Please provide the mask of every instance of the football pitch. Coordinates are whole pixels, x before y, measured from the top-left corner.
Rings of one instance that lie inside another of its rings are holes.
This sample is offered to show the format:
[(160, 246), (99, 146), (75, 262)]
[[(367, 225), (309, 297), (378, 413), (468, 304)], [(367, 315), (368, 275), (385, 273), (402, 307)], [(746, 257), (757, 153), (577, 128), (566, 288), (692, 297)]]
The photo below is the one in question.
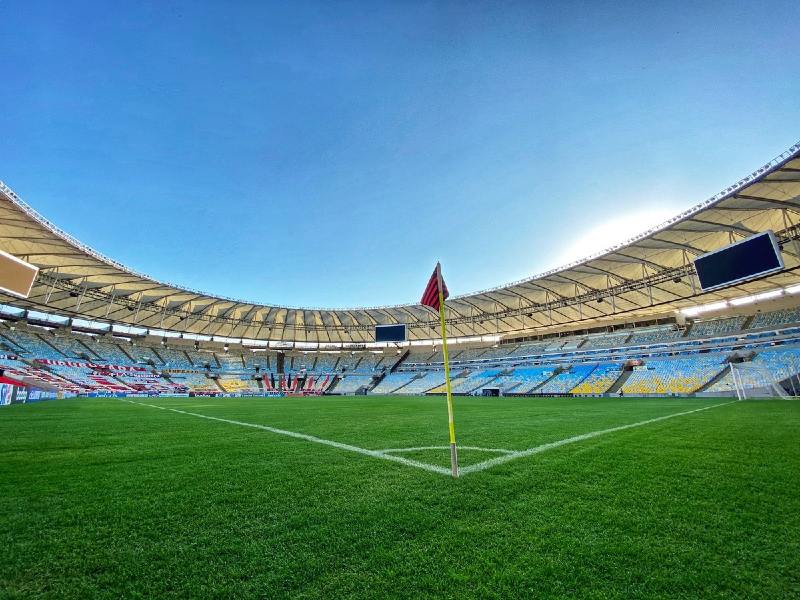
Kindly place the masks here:
[(793, 401), (668, 398), (654, 399), (454, 398), (462, 477), (450, 478), (446, 406), (442, 397), (323, 397), (319, 398), (238, 398), (76, 399), (6, 407), (0, 410), (0, 597), (257, 597), (346, 598), (597, 598), (800, 597), (800, 403)]

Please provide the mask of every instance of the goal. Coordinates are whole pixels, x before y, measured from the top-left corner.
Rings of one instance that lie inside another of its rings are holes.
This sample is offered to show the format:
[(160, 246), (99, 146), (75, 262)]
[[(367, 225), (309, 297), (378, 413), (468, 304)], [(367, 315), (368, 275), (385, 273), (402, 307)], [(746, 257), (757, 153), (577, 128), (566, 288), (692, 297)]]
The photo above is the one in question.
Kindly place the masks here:
[[(752, 363), (731, 363), (731, 376), (738, 400), (742, 400), (750, 398), (786, 398), (797, 395), (800, 390), (796, 390), (797, 383), (795, 377), (786, 378), (784, 373), (770, 369), (765, 366)], [(791, 389), (786, 390), (780, 381), (786, 380)]]

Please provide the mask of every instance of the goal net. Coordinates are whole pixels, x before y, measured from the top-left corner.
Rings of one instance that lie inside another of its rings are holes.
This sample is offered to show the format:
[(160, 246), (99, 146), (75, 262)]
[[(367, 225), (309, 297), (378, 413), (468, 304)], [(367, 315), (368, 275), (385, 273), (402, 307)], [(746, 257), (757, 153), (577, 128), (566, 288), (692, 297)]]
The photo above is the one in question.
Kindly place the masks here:
[[(731, 376), (738, 399), (759, 398), (786, 398), (797, 395), (800, 390), (794, 390), (797, 385), (796, 377), (787, 377), (787, 373), (783, 372), (783, 369), (775, 370), (762, 365), (751, 363), (731, 363)], [(782, 382), (789, 386), (789, 390), (785, 388)]]

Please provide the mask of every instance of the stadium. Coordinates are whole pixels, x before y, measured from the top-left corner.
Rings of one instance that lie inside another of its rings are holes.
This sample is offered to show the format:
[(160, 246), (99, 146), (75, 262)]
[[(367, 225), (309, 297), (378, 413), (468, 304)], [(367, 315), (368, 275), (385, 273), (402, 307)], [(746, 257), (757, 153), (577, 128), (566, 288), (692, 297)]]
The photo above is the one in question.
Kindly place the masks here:
[[(0, 218), (0, 598), (236, 597), (303, 598), (800, 598), (800, 146), (798, 142), (775, 156), (766, 155), (722, 190), (644, 231), (626, 230), (623, 242), (523, 279), (474, 292), (450, 294), (450, 263), (417, 265), (407, 286), (422, 300), (381, 306), (315, 308), (228, 297), (224, 290), (196, 289), (139, 271), (148, 249), (127, 241), (134, 230), (176, 227), (186, 212), (204, 212), (218, 228), (233, 201), (212, 189), (207, 204), (175, 213), (150, 213), (136, 203), (148, 192), (121, 183), (124, 211), (97, 204), (94, 210), (111, 214), (115, 238), (134, 262), (101, 249), (41, 208), (49, 204), (15, 185), (15, 172), (0, 173)], [(351, 213), (338, 220), (306, 199), (288, 218), (278, 211), (242, 219), (263, 222), (265, 240), (279, 227), (296, 231), (292, 244), (255, 248), (266, 276), (273, 262), (291, 262), (322, 222), (346, 243), (359, 235)], [(55, 184), (60, 203), (77, 207), (98, 187), (106, 195), (114, 189), (98, 170), (97, 180)], [(386, 203), (373, 212), (379, 235), (389, 238), (396, 220), (423, 231), (422, 216)], [(179, 248), (236, 246), (235, 236), (196, 234), (151, 242)], [(332, 295), (347, 283), (320, 262), (297, 277)], [(484, 242), (478, 223), (472, 231), (458, 231), (455, 257)], [(556, 222), (560, 244), (581, 236), (565, 217)], [(197, 268), (165, 256), (165, 272), (197, 274)], [(375, 263), (393, 265), (390, 246), (370, 245)], [(570, 177), (582, 178), (580, 153), (569, 154)], [(58, 172), (36, 167), (33, 181), (58, 181)], [(604, 212), (626, 212), (621, 199), (611, 197)], [(238, 267), (222, 258), (203, 273)], [(374, 264), (355, 259), (347, 269), (367, 272)], [(98, 152), (125, 153), (129, 144), (110, 144)], [(548, 227), (544, 219), (530, 224), (533, 238)], [(359, 211), (369, 211), (367, 199), (349, 202)], [(230, 161), (231, 180), (246, 172)], [(141, 127), (135, 109), (128, 115), (134, 129)], [(19, 165), (37, 155), (20, 150)], [(320, 146), (321, 162), (336, 160)], [(85, 222), (93, 237), (100, 221)], [(392, 275), (373, 278), (377, 289)], [(517, 208), (500, 210), (511, 221)], [(41, 127), (59, 129), (55, 117)], [(233, 57), (250, 56), (238, 45)], [(443, 212), (461, 209), (456, 199)], [(159, 87), (146, 82), (145, 96)]]
[[(568, 396), (635, 395), (716, 396), (797, 395), (800, 360), (794, 349), (800, 341), (800, 279), (797, 249), (799, 239), (800, 145), (795, 145), (715, 196), (619, 246), (564, 267), (500, 287), (449, 299), (444, 308), (455, 394)], [(401, 305), (347, 310), (329, 310), (261, 305), (204, 293), (153, 280), (99, 253), (62, 231), (2, 184), (2, 250), (39, 267), (36, 282), (26, 299), (3, 296), (3, 376), (10, 382), (9, 402), (18, 394), (70, 396), (185, 395), (192, 396), (443, 394), (444, 386), (443, 358), (436, 315), (423, 305)], [(768, 231), (774, 232), (784, 266), (776, 272), (704, 292), (693, 259)], [(376, 342), (376, 326), (406, 325), (402, 341)]]

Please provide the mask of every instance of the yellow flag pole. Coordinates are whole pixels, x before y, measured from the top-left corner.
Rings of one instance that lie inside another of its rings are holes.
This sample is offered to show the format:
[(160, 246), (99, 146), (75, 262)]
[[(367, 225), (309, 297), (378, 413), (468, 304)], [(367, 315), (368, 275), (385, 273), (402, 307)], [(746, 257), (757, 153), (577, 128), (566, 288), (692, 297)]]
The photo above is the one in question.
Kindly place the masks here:
[(451, 473), (454, 478), (458, 478), (458, 462), (452, 399), (451, 384), (445, 322), (443, 288), (440, 264), (437, 262), (436, 272), (437, 272), (439, 303), (439, 311), (442, 339), (442, 344), (445, 372), (446, 395), (447, 401), (449, 429), (449, 435), (451, 455)]

